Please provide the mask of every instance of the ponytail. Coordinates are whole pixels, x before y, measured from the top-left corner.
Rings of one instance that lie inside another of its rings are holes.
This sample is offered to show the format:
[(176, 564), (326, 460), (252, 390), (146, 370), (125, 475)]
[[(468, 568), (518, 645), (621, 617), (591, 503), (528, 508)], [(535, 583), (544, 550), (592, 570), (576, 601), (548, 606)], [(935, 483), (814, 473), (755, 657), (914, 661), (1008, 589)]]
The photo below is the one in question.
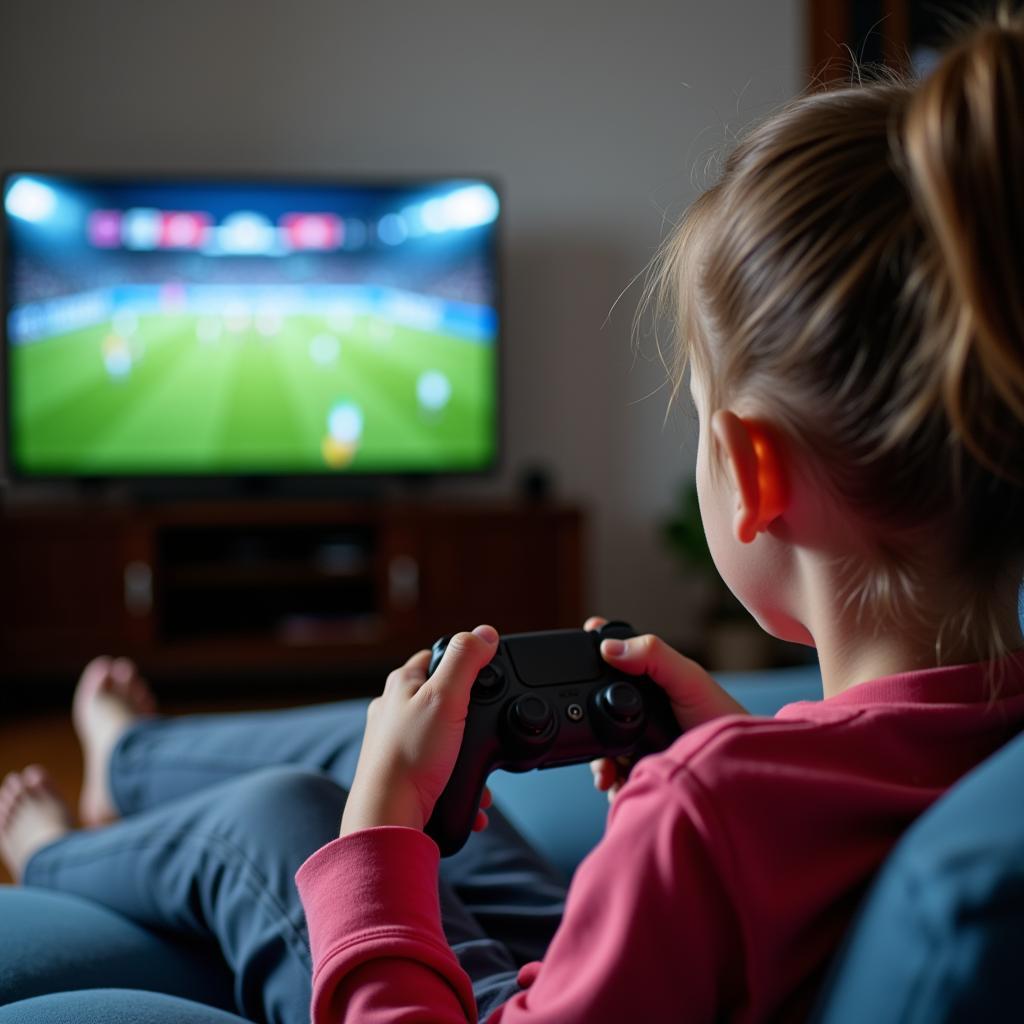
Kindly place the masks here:
[(972, 456), (998, 477), (1024, 484), (1024, 454), (1021, 450), (1021, 426), (1024, 422), (1024, 24), (1006, 14), (978, 28), (945, 56), (931, 75), (914, 92), (907, 107), (902, 134), (909, 189), (927, 238), (935, 249), (924, 328), (921, 334), (922, 360), (933, 367), (932, 385), (945, 409), (952, 432)]

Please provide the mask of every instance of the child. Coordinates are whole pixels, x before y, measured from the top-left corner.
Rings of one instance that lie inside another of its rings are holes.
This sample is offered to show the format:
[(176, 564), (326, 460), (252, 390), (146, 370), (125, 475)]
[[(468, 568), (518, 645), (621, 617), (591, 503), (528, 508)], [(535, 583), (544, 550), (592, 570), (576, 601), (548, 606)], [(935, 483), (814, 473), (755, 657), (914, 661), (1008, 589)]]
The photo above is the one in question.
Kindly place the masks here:
[[(922, 84), (887, 82), (803, 97), (760, 126), (735, 148), (720, 182), (697, 202), (667, 246), (660, 291), (674, 295), (680, 337), (677, 386), (686, 365), (701, 425), (696, 474), (704, 524), (717, 568), (758, 621), (775, 635), (819, 650), (826, 700), (788, 706), (773, 720), (743, 714), (696, 664), (651, 636), (603, 643), (602, 654), (628, 674), (647, 672), (667, 690), (685, 733), (668, 751), (642, 761), (615, 797), (605, 838), (577, 871), (549, 945), (558, 893), (520, 847), (515, 883), (488, 903), (521, 939), (531, 910), (541, 923), (510, 960), (519, 967), (530, 947), (544, 946), (543, 961), (521, 966), (515, 978), (506, 957), (475, 958), (491, 939), (474, 914), (460, 919), (453, 891), (470, 899), (485, 856), (450, 881), (442, 864), (439, 902), (437, 848), (421, 829), (451, 769), (476, 671), (494, 655), (496, 632), (489, 625), (457, 636), (437, 673), (426, 681), (427, 651), (390, 675), (383, 694), (370, 705), (358, 764), (345, 794), (319, 777), (264, 773), (143, 812), (92, 836), (66, 836), (30, 851), (26, 878), (98, 897), (147, 922), (213, 932), (239, 973), (242, 1011), (285, 1020), (283, 948), (299, 941), (270, 925), (276, 914), (298, 928), (278, 867), (294, 831), (306, 842), (344, 805), (340, 834), (302, 864), (297, 879), (313, 949), (313, 1021), (470, 1020), (479, 1012), (493, 1022), (801, 1020), (871, 878), (904, 829), (950, 785), (1024, 727), (1024, 648), (1016, 593), (1024, 575), (1024, 26), (1009, 17), (981, 26), (947, 55)], [(177, 727), (182, 749), (205, 750), (201, 723), (131, 724), (120, 732), (110, 753), (111, 802), (124, 812), (159, 806), (173, 785), (160, 770), (161, 738)], [(242, 850), (278, 909), (247, 906), (218, 892), (225, 859), (205, 848), (190, 863), (174, 851), (201, 832)], [(146, 877), (153, 888), (130, 898), (83, 866), (99, 845), (130, 877)], [(46, 803), (37, 774), (11, 784), (0, 799), (9, 821), (16, 806)], [(499, 817), (488, 855), (500, 859), (503, 842), (513, 849)], [(595, 783), (614, 792), (611, 764), (595, 764)], [(247, 766), (227, 759), (215, 766), (224, 776)]]

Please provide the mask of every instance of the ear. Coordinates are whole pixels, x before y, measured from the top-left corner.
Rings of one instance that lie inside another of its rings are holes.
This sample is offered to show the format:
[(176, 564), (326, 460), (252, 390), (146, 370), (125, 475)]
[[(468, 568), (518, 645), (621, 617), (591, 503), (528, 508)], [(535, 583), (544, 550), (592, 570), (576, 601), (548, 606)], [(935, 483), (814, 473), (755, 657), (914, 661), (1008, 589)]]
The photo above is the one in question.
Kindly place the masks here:
[(730, 410), (720, 409), (712, 415), (711, 428), (736, 490), (737, 505), (734, 520), (734, 532), (740, 543), (749, 543), (785, 511), (788, 496), (780, 442), (770, 429), (758, 422), (741, 418)]

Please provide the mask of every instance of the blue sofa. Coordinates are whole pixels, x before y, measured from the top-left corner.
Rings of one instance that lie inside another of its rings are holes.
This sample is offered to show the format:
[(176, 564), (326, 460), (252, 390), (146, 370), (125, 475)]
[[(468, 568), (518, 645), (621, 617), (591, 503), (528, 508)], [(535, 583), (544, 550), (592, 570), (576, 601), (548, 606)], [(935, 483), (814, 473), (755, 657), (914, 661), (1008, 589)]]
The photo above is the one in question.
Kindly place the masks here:
[[(834, 964), (816, 1012), (816, 1024), (953, 1024), (957, 1022), (1024, 1020), (1024, 991), (1016, 985), (1024, 937), (1024, 742), (1022, 735), (976, 769), (915, 823), (895, 849), (872, 888)], [(183, 948), (96, 906), (67, 916), (67, 895), (9, 888), (0, 891), (0, 1004), (0, 1024), (15, 1024), (32, 1011), (34, 1020), (87, 1022), (101, 1009), (105, 1020), (152, 1024), (243, 1024), (231, 1011), (230, 979), (211, 969), (206, 951)], [(588, 767), (515, 775), (498, 772), (490, 780), (496, 799), (524, 834), (567, 876), (600, 836), (607, 810), (607, 800), (593, 789)], [(770, 715), (786, 702), (820, 699), (820, 676), (815, 666), (791, 670), (723, 676), (720, 681), (752, 712)], [(37, 1004), (34, 996), (77, 989)], [(87, 935), (68, 934), (70, 918)], [(167, 972), (166, 957), (181, 968)], [(149, 970), (161, 960), (159, 973)]]

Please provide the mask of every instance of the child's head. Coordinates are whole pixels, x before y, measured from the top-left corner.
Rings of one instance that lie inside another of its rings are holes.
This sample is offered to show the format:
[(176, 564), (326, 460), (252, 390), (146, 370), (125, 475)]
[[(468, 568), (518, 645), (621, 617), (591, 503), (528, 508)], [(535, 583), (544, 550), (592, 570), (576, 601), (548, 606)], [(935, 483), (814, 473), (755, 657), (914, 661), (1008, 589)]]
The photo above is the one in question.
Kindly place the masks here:
[(902, 610), (936, 568), (963, 582), (963, 608), (988, 615), (987, 600), (1019, 583), (1024, 542), (1024, 25), (1005, 16), (972, 31), (923, 82), (889, 80), (802, 97), (749, 133), (728, 158), (721, 180), (694, 204), (669, 245), (662, 281), (674, 289), (681, 341), (677, 385), (688, 362), (705, 426), (714, 410), (729, 409), (773, 427), (851, 519), (864, 547), (849, 581), (856, 596), (890, 597), (892, 611)]

